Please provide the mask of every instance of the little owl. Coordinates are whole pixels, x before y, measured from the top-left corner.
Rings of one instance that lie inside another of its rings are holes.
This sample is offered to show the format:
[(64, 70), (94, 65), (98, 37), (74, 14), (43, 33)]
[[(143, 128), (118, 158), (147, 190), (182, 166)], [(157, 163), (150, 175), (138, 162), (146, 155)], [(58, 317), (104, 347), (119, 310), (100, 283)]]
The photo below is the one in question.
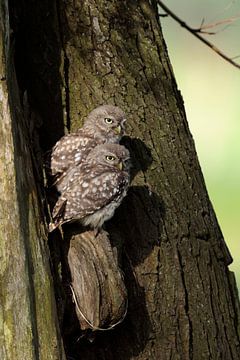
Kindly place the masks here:
[(129, 152), (125, 147), (118, 144), (109, 144), (105, 143), (97, 146), (89, 152), (87, 158), (80, 164), (68, 171), (68, 179), (56, 204), (52, 212), (53, 221), (49, 226), (49, 231), (52, 231), (61, 224), (75, 220), (79, 220), (82, 225), (89, 226), (94, 229), (99, 229), (105, 221), (112, 217), (116, 208), (118, 207), (125, 196), (129, 185)]
[(48, 157), (46, 164), (46, 169), (48, 172), (54, 179), (54, 184), (59, 192), (61, 192), (66, 184), (66, 180), (65, 176), (69, 169), (81, 163), (87, 156), (91, 149), (100, 144), (107, 143), (118, 143), (123, 135), (126, 118), (125, 113), (118, 107), (111, 105), (102, 105), (90, 112), (84, 123), (83, 127), (76, 132), (64, 136), (56, 143)]

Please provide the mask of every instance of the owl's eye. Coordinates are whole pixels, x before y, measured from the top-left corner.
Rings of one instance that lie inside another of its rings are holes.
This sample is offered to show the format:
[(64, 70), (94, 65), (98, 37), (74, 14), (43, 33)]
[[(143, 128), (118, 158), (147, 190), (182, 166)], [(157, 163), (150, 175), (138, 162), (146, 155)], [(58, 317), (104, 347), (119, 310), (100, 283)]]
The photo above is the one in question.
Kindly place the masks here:
[(106, 158), (106, 160), (111, 162), (115, 160), (115, 156), (107, 155)]
[(104, 121), (108, 124), (112, 124), (113, 123), (113, 119), (109, 118), (104, 118)]

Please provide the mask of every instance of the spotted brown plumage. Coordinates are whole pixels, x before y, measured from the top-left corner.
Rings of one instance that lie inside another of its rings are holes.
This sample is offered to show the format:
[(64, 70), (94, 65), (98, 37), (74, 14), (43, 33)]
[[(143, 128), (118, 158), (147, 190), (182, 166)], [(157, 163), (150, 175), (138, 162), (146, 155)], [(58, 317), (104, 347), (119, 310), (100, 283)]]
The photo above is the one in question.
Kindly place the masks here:
[(68, 171), (68, 179), (56, 204), (52, 212), (53, 221), (49, 226), (49, 230), (52, 231), (61, 224), (75, 220), (79, 220), (85, 226), (89, 226), (92, 228), (101, 228), (102, 224), (113, 216), (115, 210), (120, 204), (122, 200), (126, 195), (129, 184), (129, 152), (125, 147), (118, 144), (103, 144), (95, 147), (88, 155), (84, 162)]
[(55, 145), (47, 157), (46, 165), (47, 173), (53, 178), (53, 182), (60, 193), (66, 184), (66, 173), (73, 167), (81, 163), (87, 156), (91, 149), (100, 144), (107, 143), (118, 143), (120, 140), (124, 132), (124, 124), (126, 120), (125, 114), (119, 107), (111, 105), (102, 105), (90, 112), (84, 123), (83, 127), (76, 132), (63, 136)]

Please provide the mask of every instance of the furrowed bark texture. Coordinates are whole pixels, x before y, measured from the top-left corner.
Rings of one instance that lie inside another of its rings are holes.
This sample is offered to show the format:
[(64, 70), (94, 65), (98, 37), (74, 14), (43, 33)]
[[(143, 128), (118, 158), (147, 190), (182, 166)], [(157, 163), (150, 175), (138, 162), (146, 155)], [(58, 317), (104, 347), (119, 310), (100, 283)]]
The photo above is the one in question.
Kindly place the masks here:
[(10, 31), (8, 7), (7, 1), (1, 1), (0, 38), (0, 75), (1, 79), (0, 86), (0, 154), (0, 194), (1, 199), (0, 204), (0, 300), (0, 356), (1, 360), (65, 359), (65, 357), (59, 332), (55, 301), (49, 265), (49, 254), (47, 246), (47, 239), (37, 191), (33, 175), (32, 154), (29, 138), (29, 129), (24, 117), (24, 113), (20, 100), (13, 62), (13, 49), (10, 37)]
[(77, 350), (84, 359), (194, 359), (239, 359), (239, 315), (236, 288), (228, 269), (231, 259), (226, 247), (207, 193), (195, 150), (194, 143), (188, 127), (181, 96), (176, 85), (154, 8), (146, 1), (60, 1), (60, 17), (65, 64), (65, 92), (68, 112), (64, 121), (70, 123), (72, 132), (81, 125), (82, 116), (95, 106), (104, 103), (117, 104), (128, 113), (128, 134), (132, 139), (125, 140), (133, 155), (135, 167), (138, 171), (126, 200), (112, 222), (118, 227), (125, 244), (125, 267), (126, 281), (129, 294), (129, 310), (127, 319), (120, 328), (111, 333), (97, 336), (95, 342), (90, 345), (80, 343)]
[[(133, 181), (127, 197), (108, 226), (109, 233), (124, 245), (123, 258), (124, 281), (128, 292), (128, 314), (123, 323), (113, 331), (95, 334), (95, 340), (91, 343), (81, 337), (81, 332), (65, 338), (65, 347), (70, 359), (98, 360), (161, 359), (197, 360), (214, 359), (239, 359), (239, 304), (234, 275), (227, 269), (232, 259), (226, 247), (207, 193), (186, 119), (182, 99), (176, 85), (154, 6), (143, 0), (128, 1), (80, 0), (37, 1), (11, 0), (11, 12), (12, 44), (20, 94), (19, 102), (13, 66), (1, 57), (1, 114), (3, 118), (0, 136), (5, 149), (1, 154), (1, 166), (4, 176), (1, 180), (1, 243), (1, 298), (3, 322), (0, 322), (0, 341), (5, 345), (0, 347), (4, 359), (63, 359), (56, 329), (47, 253), (34, 178), (39, 180), (41, 161), (32, 170), (30, 150), (34, 150), (32, 157), (39, 159), (39, 145), (44, 152), (64, 133), (64, 127), (73, 131), (81, 125), (84, 116), (95, 107), (104, 103), (116, 104), (124, 109), (128, 116), (128, 135), (124, 140), (133, 158)], [(29, 106), (27, 117), (30, 121), (25, 123), (21, 114), (26, 89)], [(1, 24), (5, 40), (9, 42), (9, 28), (5, 20)], [(6, 84), (5, 67), (9, 72)], [(3, 19), (7, 18), (6, 11), (2, 11)], [(10, 50), (6, 46), (5, 55)]]

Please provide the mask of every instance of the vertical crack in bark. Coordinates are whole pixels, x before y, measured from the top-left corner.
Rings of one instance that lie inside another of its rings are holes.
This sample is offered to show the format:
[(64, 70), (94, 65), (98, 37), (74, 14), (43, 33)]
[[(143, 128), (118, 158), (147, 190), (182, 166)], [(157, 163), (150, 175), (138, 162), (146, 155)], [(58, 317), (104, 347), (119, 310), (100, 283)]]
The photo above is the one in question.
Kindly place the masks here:
[[(196, 260), (196, 267), (198, 271), (198, 275), (200, 280), (201, 288), (202, 286), (202, 292), (203, 296), (209, 297), (209, 300), (207, 300), (209, 304), (208, 311), (208, 315), (209, 313), (213, 314), (213, 306), (211, 297), (211, 293), (212, 291), (210, 279), (208, 277), (208, 281), (209, 287), (207, 286), (206, 282), (207, 281), (203, 279), (199, 262), (200, 258), (200, 262), (203, 255), (198, 253), (199, 260), (197, 258)], [(208, 325), (208, 321), (205, 317), (203, 324), (201, 320), (203, 332), (206, 334), (206, 341), (208, 352), (209, 359), (212, 359), (212, 350), (211, 346), (212, 340), (215, 339), (216, 337), (216, 332), (213, 336), (213, 339), (212, 338), (211, 336), (209, 337)], [(198, 349), (193, 349), (195, 356), (195, 354)], [(215, 330), (217, 331), (216, 329), (215, 322), (213, 325)], [(196, 339), (196, 343), (198, 341), (197, 337)], [(213, 330), (211, 329), (211, 331), (215, 331)]]
[(61, 44), (63, 53), (63, 68), (64, 82), (65, 98), (65, 102), (66, 122), (66, 127), (70, 133), (71, 127), (70, 104), (70, 95), (69, 74), (69, 70), (70, 62), (68, 57), (65, 43), (64, 38), (64, 36), (62, 28), (64, 28), (62, 21), (60, 0), (56, 0), (56, 9), (58, 22), (59, 34)]
[(68, 59), (66, 50), (64, 48), (64, 78), (65, 82), (64, 86), (65, 90), (65, 102), (66, 120), (66, 126), (69, 132), (70, 132), (71, 128), (70, 109), (70, 99), (69, 80), (69, 59)]
[[(179, 264), (177, 265), (179, 273), (181, 278), (182, 286), (184, 297), (184, 303), (185, 315), (188, 321), (188, 334), (184, 334), (183, 346), (185, 345), (184, 343), (186, 338), (187, 338), (188, 344), (187, 343), (188, 348), (188, 360), (192, 359), (193, 351), (193, 343), (192, 330), (193, 332), (192, 324), (189, 312), (189, 306), (188, 291), (185, 279), (185, 272), (184, 274), (182, 259), (181, 254), (178, 248), (176, 248), (176, 254)], [(180, 336), (182, 339), (181, 334), (181, 328), (180, 331)], [(184, 351), (184, 356), (187, 355)]]

